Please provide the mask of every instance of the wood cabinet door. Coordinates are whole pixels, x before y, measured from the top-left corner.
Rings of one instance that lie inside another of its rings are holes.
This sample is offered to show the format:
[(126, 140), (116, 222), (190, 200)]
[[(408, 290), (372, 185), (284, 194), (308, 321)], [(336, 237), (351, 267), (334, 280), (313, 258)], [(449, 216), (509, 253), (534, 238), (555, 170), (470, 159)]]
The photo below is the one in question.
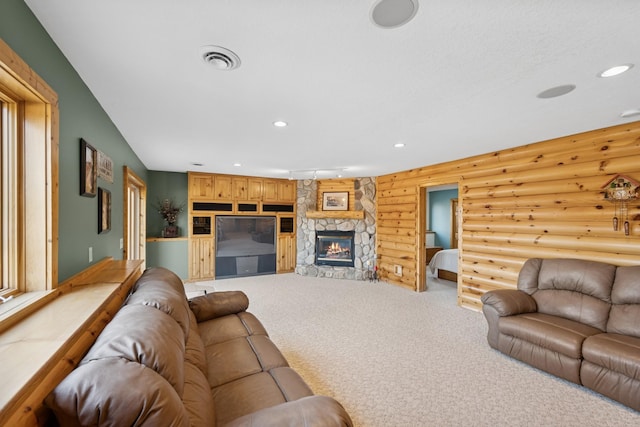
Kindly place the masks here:
[(232, 183), (232, 187), (233, 197), (234, 201), (243, 201), (248, 199), (248, 178), (233, 178)]
[(295, 235), (284, 235), (278, 237), (277, 248), (277, 273), (292, 272), (295, 270), (296, 260)]
[(189, 174), (189, 194), (190, 198), (199, 200), (202, 199), (211, 199), (213, 196), (213, 176), (209, 175)]
[(191, 238), (189, 244), (189, 255), (188, 253), (189, 261), (189, 279), (193, 280), (200, 279), (200, 239), (195, 238)]
[(257, 201), (262, 200), (263, 196), (263, 180), (256, 178), (248, 178), (248, 187), (247, 192), (248, 196), (248, 200)]
[(212, 238), (190, 238), (189, 253), (189, 279), (193, 280), (208, 279), (213, 279), (215, 274), (214, 271), (214, 252), (213, 248), (214, 244)]
[(274, 180), (263, 180), (263, 201), (278, 201), (277, 194), (277, 182)]
[(214, 264), (214, 243), (213, 239), (209, 238), (202, 238), (200, 247), (201, 263), (200, 269), (201, 271), (201, 278), (213, 279), (215, 275)]
[(231, 177), (223, 176), (215, 176), (215, 185), (214, 200), (232, 200), (232, 181)]
[(294, 202), (296, 199), (296, 182), (287, 180), (278, 182), (277, 197), (278, 201), (289, 202)]

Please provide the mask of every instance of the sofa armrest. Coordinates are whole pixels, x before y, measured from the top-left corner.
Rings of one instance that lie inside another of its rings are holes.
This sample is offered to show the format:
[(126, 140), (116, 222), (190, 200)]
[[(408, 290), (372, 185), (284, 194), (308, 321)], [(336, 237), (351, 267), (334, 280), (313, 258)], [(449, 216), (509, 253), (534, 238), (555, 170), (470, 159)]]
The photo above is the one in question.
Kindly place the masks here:
[(519, 290), (503, 289), (486, 292), (481, 298), (483, 305), (490, 306), (496, 310), (497, 314), (501, 317), (533, 312), (537, 312), (537, 305), (533, 297)]
[(201, 322), (212, 319), (232, 314), (236, 314), (247, 310), (249, 303), (248, 297), (241, 291), (226, 291), (224, 292), (214, 292), (194, 298), (189, 301), (189, 306), (195, 315), (198, 322)]
[(297, 427), (301, 426), (310, 427), (319, 427), (346, 426), (351, 427), (353, 423), (345, 409), (334, 399), (330, 397), (314, 395), (303, 398), (260, 410), (237, 419), (226, 425), (226, 427), (251, 427), (255, 426), (268, 427)]

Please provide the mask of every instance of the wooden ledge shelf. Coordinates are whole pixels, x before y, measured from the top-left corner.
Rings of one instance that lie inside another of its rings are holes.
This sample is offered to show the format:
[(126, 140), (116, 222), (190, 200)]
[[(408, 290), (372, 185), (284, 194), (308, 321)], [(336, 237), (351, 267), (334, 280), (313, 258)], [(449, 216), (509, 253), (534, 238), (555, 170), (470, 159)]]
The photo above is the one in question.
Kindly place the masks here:
[[(32, 309), (26, 309), (21, 319), (5, 319), (2, 326), (10, 326), (0, 332), (0, 376), (3, 382), (0, 398), (0, 425), (25, 426), (45, 425), (47, 415), (42, 403), (44, 398), (78, 363), (101, 331), (119, 309), (141, 272), (142, 261), (119, 261), (105, 259), (61, 284), (43, 298), (47, 302)], [(12, 325), (4, 325), (8, 321), (12, 321)]]
[(160, 237), (147, 237), (145, 242), (163, 242), (184, 241), (188, 241), (188, 238), (186, 237), (165, 238)]
[(320, 219), (324, 218), (343, 219), (365, 219), (365, 211), (306, 211), (306, 218)]

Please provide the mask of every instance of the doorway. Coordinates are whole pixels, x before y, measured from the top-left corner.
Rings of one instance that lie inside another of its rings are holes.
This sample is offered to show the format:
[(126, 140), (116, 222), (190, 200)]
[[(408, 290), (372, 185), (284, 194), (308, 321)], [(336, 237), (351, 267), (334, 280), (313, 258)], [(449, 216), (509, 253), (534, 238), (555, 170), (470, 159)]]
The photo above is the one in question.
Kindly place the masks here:
[[(418, 233), (419, 250), (417, 252), (417, 276), (418, 291), (424, 291), (428, 289), (429, 266), (431, 260), (435, 258), (434, 266), (446, 259), (447, 262), (434, 270), (434, 274), (442, 279), (457, 282), (458, 266), (458, 253), (460, 222), (458, 199), (459, 193), (459, 187), (457, 183), (420, 187)], [(435, 255), (439, 252), (443, 254)]]
[(146, 193), (147, 191), (145, 183), (135, 172), (125, 165), (124, 170), (124, 225), (123, 260), (143, 260), (142, 270), (144, 270), (145, 266), (146, 250)]

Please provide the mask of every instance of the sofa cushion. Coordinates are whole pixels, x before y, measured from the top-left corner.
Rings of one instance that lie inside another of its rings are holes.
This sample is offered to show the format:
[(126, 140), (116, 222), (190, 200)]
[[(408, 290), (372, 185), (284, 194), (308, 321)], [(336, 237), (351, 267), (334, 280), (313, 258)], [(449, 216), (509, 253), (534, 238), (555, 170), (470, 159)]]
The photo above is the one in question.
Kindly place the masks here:
[(183, 287), (182, 292), (177, 291), (174, 287), (166, 282), (158, 281), (149, 281), (143, 286), (138, 286), (135, 291), (129, 297), (126, 302), (126, 305), (146, 305), (157, 309), (173, 317), (183, 330), (183, 339), (187, 339), (189, 332), (189, 307)]
[(244, 337), (258, 334), (267, 335), (266, 330), (259, 321), (253, 314), (246, 312), (242, 312), (235, 315), (231, 315), (220, 317), (199, 323), (198, 328), (203, 342), (205, 346), (230, 340), (239, 337)]
[(206, 346), (205, 350), (208, 363), (208, 378), (212, 388), (249, 375), (279, 367), (287, 367), (288, 363), (280, 351), (268, 337), (263, 335), (241, 337)]
[(183, 393), (184, 377), (184, 360), (185, 346), (181, 328), (170, 316), (152, 307), (137, 305), (122, 307), (110, 323), (104, 329), (81, 363), (87, 363), (93, 360), (108, 358), (122, 358), (142, 364), (155, 371), (167, 380), (174, 388), (180, 397)]
[(537, 278), (537, 290), (533, 290), (536, 285), (526, 277), (535, 277), (533, 273), (526, 274), (518, 283), (518, 287), (526, 287), (525, 292), (530, 293), (536, 301), (538, 312), (570, 319), (605, 331), (610, 308), (612, 286), (616, 272), (616, 266), (609, 264), (598, 262), (574, 259), (544, 259), (539, 263), (539, 270)]
[(500, 318), (499, 329), (502, 334), (514, 337), (555, 352), (560, 353), (575, 359), (581, 358), (581, 350), (583, 342), (587, 337), (602, 332), (598, 329), (570, 320), (542, 313), (529, 313), (520, 315)]
[(640, 338), (640, 266), (629, 266), (625, 267), (618, 267), (612, 290), (612, 305), (608, 323), (607, 324), (607, 332), (634, 336)]
[(189, 302), (189, 306), (196, 316), (198, 322), (202, 322), (208, 320), (244, 311), (248, 308), (249, 302), (248, 298), (242, 291), (227, 291), (223, 292), (215, 292), (193, 298)]
[(152, 286), (157, 286), (158, 283), (163, 283), (170, 286), (179, 293), (184, 293), (184, 285), (181, 279), (172, 271), (162, 267), (153, 267), (145, 270), (143, 274), (136, 282), (132, 290), (134, 292), (143, 287), (148, 285)]
[(179, 396), (166, 380), (152, 370), (140, 364), (119, 358), (108, 358), (92, 361), (77, 367), (45, 399), (46, 405), (52, 409), (60, 425), (69, 426), (107, 426), (111, 427), (153, 425), (189, 427), (189, 417)]
[(234, 420), (226, 427), (252, 427), (256, 426), (267, 427), (298, 427), (303, 425), (308, 427), (347, 426), (352, 425), (352, 421), (342, 406), (337, 401), (330, 397), (326, 396), (309, 396), (300, 399), (264, 409)]
[[(216, 409), (217, 425), (223, 425), (235, 419), (262, 409), (285, 403), (286, 399), (282, 389), (270, 372), (261, 372), (254, 375), (248, 376), (212, 389)], [(310, 390), (302, 385), (304, 382), (294, 371), (289, 381), (297, 383), (296, 390), (306, 389), (312, 395)], [(305, 397), (299, 391), (294, 398)], [(292, 384), (288, 384), (287, 388), (294, 388)], [(297, 380), (293, 380), (293, 376), (297, 376)], [(281, 369), (292, 370), (288, 368), (279, 368)]]
[(185, 375), (184, 393), (182, 399), (190, 420), (191, 427), (210, 427), (215, 425), (215, 415), (213, 398), (211, 392), (208, 382), (205, 376), (197, 366), (187, 362), (184, 367)]
[(622, 374), (637, 381), (640, 381), (640, 338), (617, 334), (607, 333), (603, 333), (587, 338), (584, 343), (582, 352), (584, 360), (588, 361), (594, 364)]
[(199, 329), (194, 314), (189, 310), (190, 320), (190, 326), (189, 335), (185, 344), (185, 362), (188, 362), (198, 367), (205, 376), (207, 375), (207, 364), (204, 344), (199, 333)]
[(205, 351), (208, 364), (208, 371), (207, 376), (211, 387), (215, 387), (254, 374), (261, 372), (262, 368), (246, 337), (240, 337), (234, 339), (211, 345), (205, 346)]

